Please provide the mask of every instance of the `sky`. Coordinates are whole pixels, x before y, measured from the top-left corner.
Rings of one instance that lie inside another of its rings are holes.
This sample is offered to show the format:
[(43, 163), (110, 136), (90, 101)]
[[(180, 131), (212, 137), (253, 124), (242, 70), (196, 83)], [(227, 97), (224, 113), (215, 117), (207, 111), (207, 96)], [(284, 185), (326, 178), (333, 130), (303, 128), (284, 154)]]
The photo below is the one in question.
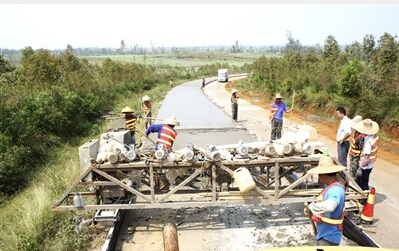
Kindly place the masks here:
[(235, 4), (137, 4), (0, 4), (0, 48), (13, 49), (22, 49), (29, 46), (35, 49), (65, 49), (69, 44), (74, 48), (96, 47), (119, 48), (123, 39), (127, 48), (136, 45), (145, 47), (174, 46), (209, 46), (232, 45), (237, 42), (243, 46), (262, 46), (283, 45), (287, 44), (287, 35), (289, 31), (292, 37), (303, 45), (323, 45), (328, 35), (333, 35), (340, 45), (347, 45), (357, 41), (361, 43), (366, 34), (372, 34), (377, 40), (386, 32), (393, 36), (399, 36), (399, 4)]

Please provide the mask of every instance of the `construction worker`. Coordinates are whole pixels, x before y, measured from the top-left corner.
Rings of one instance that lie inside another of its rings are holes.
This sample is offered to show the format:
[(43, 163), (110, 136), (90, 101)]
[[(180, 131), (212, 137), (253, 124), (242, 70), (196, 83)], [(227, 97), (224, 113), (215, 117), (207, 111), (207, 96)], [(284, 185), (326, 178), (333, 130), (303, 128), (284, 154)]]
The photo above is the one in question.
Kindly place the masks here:
[(275, 102), (272, 104), (270, 113), (269, 118), (271, 121), (271, 140), (273, 140), (280, 139), (283, 125), (283, 118), (284, 112), (290, 113), (293, 110), (288, 108), (288, 107), (282, 100), (283, 97), (279, 94), (276, 94), (275, 98)]
[(316, 202), (310, 203), (304, 211), (306, 215), (312, 214), (312, 224), (315, 223), (317, 227), (316, 239), (318, 246), (338, 246), (341, 242), (343, 231), (344, 205), (345, 205), (345, 190), (343, 185), (339, 181), (337, 175), (340, 172), (346, 169), (346, 167), (340, 165), (336, 165), (331, 157), (327, 156), (321, 156), (319, 160), (319, 164), (316, 168), (310, 169), (308, 173), (313, 174), (318, 174), (319, 180), (326, 186), (317, 197)]
[(237, 92), (239, 92), (235, 89), (233, 89), (231, 93), (231, 102), (232, 112), (232, 116), (233, 120), (237, 121), (238, 111), (238, 97)]
[(179, 126), (180, 122), (173, 116), (172, 116), (167, 119), (161, 124), (154, 124), (149, 127), (146, 131), (147, 138), (149, 134), (154, 132), (158, 132), (158, 137), (156, 142), (155, 149), (157, 150), (160, 144), (164, 145), (167, 150), (172, 149), (173, 144), (176, 139), (177, 134), (174, 128), (175, 126)]
[(359, 167), (359, 163), (360, 155), (361, 151), (363, 148), (364, 139), (366, 135), (358, 132), (353, 128), (355, 124), (361, 121), (363, 116), (357, 115), (350, 121), (351, 131), (351, 135), (349, 140), (350, 142), (349, 157), (350, 163), (349, 167), (349, 171), (353, 178), (357, 177), (356, 176), (356, 172)]
[(351, 134), (350, 120), (346, 115), (346, 111), (344, 107), (339, 107), (336, 109), (336, 113), (337, 117), (341, 120), (336, 136), (337, 148), (338, 161), (344, 166), (347, 167), (347, 161), (349, 149), (350, 145), (349, 138)]
[(202, 77), (202, 81), (201, 90), (203, 90), (205, 86), (205, 79), (203, 75)]
[(145, 129), (147, 129), (152, 123), (152, 104), (148, 95), (145, 95), (142, 99), (142, 108), (144, 113)]
[[(379, 138), (377, 134), (379, 130), (379, 126), (377, 122), (373, 121), (370, 119), (366, 119), (359, 122), (354, 125), (354, 129), (359, 132), (366, 135), (364, 139), (364, 142), (359, 161), (359, 167), (356, 173), (356, 183), (364, 190), (369, 190), (369, 177), (372, 170), (377, 157), (377, 154), (379, 142)], [(362, 199), (361, 204), (363, 204), (367, 201), (363, 200)]]
[(129, 130), (131, 134), (131, 144), (135, 145), (135, 128), (137, 121), (138, 117), (134, 114), (134, 110), (131, 108), (127, 106), (128, 107), (123, 108), (121, 112), (122, 113), (125, 115), (125, 129)]

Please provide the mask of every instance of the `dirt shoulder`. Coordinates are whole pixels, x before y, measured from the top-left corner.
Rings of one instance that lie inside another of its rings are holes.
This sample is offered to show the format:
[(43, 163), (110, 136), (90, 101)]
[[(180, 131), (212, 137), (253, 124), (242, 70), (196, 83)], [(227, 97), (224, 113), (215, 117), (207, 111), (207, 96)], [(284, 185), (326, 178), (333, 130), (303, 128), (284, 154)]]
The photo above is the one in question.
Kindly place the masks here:
[[(287, 118), (301, 125), (303, 122), (316, 128), (318, 134), (322, 135), (334, 141), (335, 140), (336, 132), (338, 129), (339, 123), (338, 121), (334, 122), (324, 120), (320, 117), (316, 115), (309, 112), (297, 110), (294, 109), (292, 115), (288, 114)], [(380, 136), (380, 146), (378, 152), (378, 157), (383, 159), (396, 165), (399, 165), (399, 142), (395, 140), (383, 139), (382, 140)], [(250, 94), (240, 90), (240, 98), (245, 100), (255, 105), (262, 107), (268, 107), (272, 101), (258, 100), (254, 101)], [(226, 85), (226, 89), (230, 92), (232, 88), (237, 88), (234, 81)]]

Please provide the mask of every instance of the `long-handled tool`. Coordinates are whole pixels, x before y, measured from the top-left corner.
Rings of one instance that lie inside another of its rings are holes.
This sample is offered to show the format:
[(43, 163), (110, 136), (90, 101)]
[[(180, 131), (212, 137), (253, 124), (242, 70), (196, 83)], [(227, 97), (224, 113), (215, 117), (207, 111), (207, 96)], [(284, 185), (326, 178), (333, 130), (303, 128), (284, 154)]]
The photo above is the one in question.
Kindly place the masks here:
[(290, 111), (291, 111), (290, 118), (290, 125), (292, 125), (292, 113), (293, 115), (292, 109), (294, 108), (295, 96), (295, 89), (293, 93), (293, 98)]
[(144, 135), (155, 145), (157, 144), (151, 139), (152, 138), (147, 137), (146, 133), (144, 132), (140, 129), (136, 127), (135, 130), (136, 130)]
[(304, 204), (306, 213), (308, 216), (312, 226), (314, 234), (316, 235), (317, 233), (317, 228), (315, 223), (313, 219), (312, 220), (312, 215), (313, 215), (311, 211), (308, 206), (309, 205), (308, 202), (305, 202)]

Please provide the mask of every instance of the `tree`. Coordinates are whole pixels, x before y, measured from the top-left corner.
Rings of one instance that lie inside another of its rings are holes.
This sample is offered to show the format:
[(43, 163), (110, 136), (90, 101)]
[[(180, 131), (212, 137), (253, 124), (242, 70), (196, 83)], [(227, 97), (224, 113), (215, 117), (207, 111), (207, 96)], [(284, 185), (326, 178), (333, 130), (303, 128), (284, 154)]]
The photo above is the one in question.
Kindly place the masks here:
[(370, 61), (372, 57), (374, 52), (375, 42), (374, 36), (370, 34), (367, 34), (363, 39), (362, 47), (364, 56), (366, 61)]
[(287, 30), (287, 35), (286, 35), (288, 42), (285, 46), (284, 49), (284, 53), (288, 54), (294, 52), (300, 52), (302, 48), (302, 46), (299, 41), (300, 40), (295, 40), (292, 36), (292, 35), (291, 31)]
[(334, 36), (330, 35), (326, 38), (323, 49), (323, 55), (325, 59), (331, 62), (335, 62), (339, 59), (340, 55), (340, 51), (338, 43)]
[(380, 93), (392, 98), (397, 97), (399, 86), (398, 76), (399, 72), (398, 65), (398, 56), (399, 58), (398, 43), (389, 33), (384, 33), (378, 41), (378, 46), (375, 51), (373, 59), (373, 66), (374, 71), (375, 87)]
[(126, 42), (122, 39), (120, 43), (120, 50), (122, 54), (124, 54), (126, 46), (125, 43)]

